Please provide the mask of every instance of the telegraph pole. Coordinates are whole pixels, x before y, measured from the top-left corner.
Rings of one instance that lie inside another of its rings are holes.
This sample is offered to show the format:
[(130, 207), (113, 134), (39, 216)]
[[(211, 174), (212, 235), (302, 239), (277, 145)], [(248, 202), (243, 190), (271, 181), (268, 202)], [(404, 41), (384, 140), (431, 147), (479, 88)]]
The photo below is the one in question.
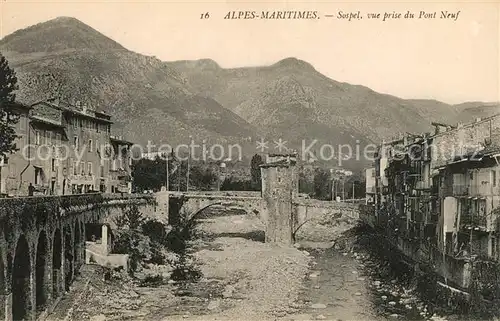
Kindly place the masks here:
[[(189, 186), (190, 168), (190, 163), (191, 153), (191, 149), (190, 147), (188, 151), (187, 168), (187, 176), (186, 189), (187, 193), (189, 190)], [(191, 142), (192, 144), (192, 136), (189, 136)]]
[(168, 193), (169, 190), (169, 161), (168, 152), (166, 155), (166, 189)]

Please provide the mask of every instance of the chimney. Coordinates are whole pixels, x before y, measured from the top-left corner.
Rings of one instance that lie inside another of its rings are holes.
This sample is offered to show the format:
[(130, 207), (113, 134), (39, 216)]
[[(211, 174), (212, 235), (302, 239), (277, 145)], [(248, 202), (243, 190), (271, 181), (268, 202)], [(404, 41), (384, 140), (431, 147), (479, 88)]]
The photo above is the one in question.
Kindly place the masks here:
[(476, 119), (476, 122), (480, 122), (481, 120), (480, 116), (479, 118), (478, 116)]

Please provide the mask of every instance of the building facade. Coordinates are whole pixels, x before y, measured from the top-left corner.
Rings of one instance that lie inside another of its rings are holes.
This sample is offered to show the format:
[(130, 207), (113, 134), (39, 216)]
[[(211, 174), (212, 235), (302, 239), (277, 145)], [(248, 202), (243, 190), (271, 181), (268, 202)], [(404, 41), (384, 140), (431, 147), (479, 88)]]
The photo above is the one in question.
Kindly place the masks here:
[[(18, 151), (8, 156), (1, 169), (2, 193), (12, 196), (39, 195), (58, 195), (77, 194), (98, 191), (106, 193), (119, 192), (131, 192), (131, 176), (129, 147), (133, 144), (122, 139), (118, 140), (111, 136), (112, 117), (80, 102), (68, 102), (55, 100), (37, 102), (29, 107), (19, 104), (16, 110), (20, 117), (16, 127), (16, 132), (19, 137), (16, 142)], [(127, 188), (122, 187), (125, 179)], [(115, 173), (120, 169), (120, 175)], [(118, 184), (123, 188), (117, 189)]]
[[(500, 185), (500, 114), (464, 125), (460, 124), (453, 126), (435, 123), (435, 132), (418, 135), (407, 135), (388, 142), (384, 142), (379, 146), (374, 165), (375, 185), (373, 220), (376, 224), (391, 240), (412, 257), (432, 262), (433, 266), (441, 266), (445, 277), (454, 269), (463, 272), (453, 280), (460, 286), (467, 285), (466, 268), (471, 260), (479, 257), (491, 260), (499, 260), (499, 249)], [(368, 188), (367, 180), (367, 197), (373, 197)]]

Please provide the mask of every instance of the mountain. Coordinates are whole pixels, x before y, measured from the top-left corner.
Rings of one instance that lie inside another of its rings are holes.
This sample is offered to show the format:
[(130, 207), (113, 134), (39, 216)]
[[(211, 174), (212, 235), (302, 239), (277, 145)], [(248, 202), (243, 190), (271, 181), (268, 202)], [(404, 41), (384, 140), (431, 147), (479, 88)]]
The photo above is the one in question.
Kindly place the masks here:
[(213, 98), (227, 108), (233, 111), (264, 132), (281, 133), (287, 137), (320, 138), (334, 142), (347, 142), (357, 139), (361, 141), (376, 141), (406, 132), (420, 133), (432, 130), (431, 121), (454, 123), (461, 121), (473, 121), (476, 113), (487, 114), (499, 112), (498, 108), (491, 107), (486, 111), (477, 108), (485, 103), (470, 103), (469, 108), (451, 105), (433, 100), (407, 100), (373, 91), (367, 87), (338, 82), (323, 75), (307, 62), (294, 58), (286, 58), (271, 66), (227, 69), (220, 68), (215, 62), (206, 60), (194, 61), (177, 61), (168, 64), (188, 79), (189, 83), (202, 95)]
[(222, 106), (213, 99), (198, 95), (178, 72), (158, 59), (131, 52), (114, 41), (74, 18), (61, 17), (20, 30), (3, 38), (0, 42), (0, 50), (6, 57), (18, 76), (20, 88), (16, 96), (20, 101), (31, 102), (56, 96), (66, 100), (78, 100), (97, 107), (113, 115), (118, 134), (123, 133), (126, 138), (144, 145), (150, 140), (156, 144), (165, 143), (173, 145), (188, 143), (190, 135), (200, 145), (205, 138), (208, 143), (237, 143), (243, 138), (256, 135), (255, 128), (243, 119)]
[(255, 153), (255, 141), (263, 137), (270, 142), (268, 151), (273, 151), (275, 141), (284, 140), (288, 146), (297, 149), (314, 145), (310, 150), (323, 153), (326, 158), (333, 154), (333, 159), (339, 159), (338, 144), (350, 144), (353, 148), (406, 132), (418, 133), (432, 130), (431, 121), (450, 123), (469, 121), (498, 112), (498, 105), (478, 102), (452, 105), (432, 100), (407, 100), (374, 91), (367, 87), (335, 81), (323, 75), (307, 62), (294, 58), (287, 58), (269, 66), (224, 69), (211, 59), (167, 62), (133, 52), (75, 18), (61, 17), (14, 32), (0, 40), (0, 49), (17, 73), (20, 87), (18, 99), (29, 102), (56, 96), (69, 100), (80, 100), (112, 114), (118, 128), (117, 133), (142, 145), (150, 141), (175, 145), (188, 142), (189, 137), (200, 143), (205, 139), (207, 144), (241, 144), (247, 159)]

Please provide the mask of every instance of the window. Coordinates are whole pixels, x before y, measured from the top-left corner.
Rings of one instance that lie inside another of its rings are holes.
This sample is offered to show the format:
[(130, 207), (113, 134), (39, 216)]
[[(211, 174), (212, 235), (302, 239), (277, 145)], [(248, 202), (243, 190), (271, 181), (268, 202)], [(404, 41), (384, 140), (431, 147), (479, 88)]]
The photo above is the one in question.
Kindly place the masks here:
[(61, 144), (61, 135), (60, 133), (56, 133), (55, 136), (55, 142), (57, 146), (60, 146)]
[(93, 173), (92, 168), (93, 170), (92, 165), (92, 163), (90, 162), (88, 162), (87, 167), (88, 171), (88, 175), (91, 176)]
[(26, 119), (24, 115), (20, 115), (18, 122), (19, 122), (19, 127), (21, 131), (24, 131), (26, 128), (25, 123)]
[(98, 152), (99, 154), (100, 150), (100, 145), (99, 140), (96, 140), (96, 152)]
[(107, 125), (107, 132), (110, 133), (110, 125)]
[(39, 131), (35, 131), (35, 143), (36, 145), (40, 145), (40, 133)]
[(56, 161), (57, 160), (53, 159), (51, 161), (51, 167), (52, 171), (55, 171), (56, 169)]
[(78, 127), (78, 120), (74, 118), (71, 118), (70, 121), (71, 122), (74, 129), (77, 129)]
[(73, 166), (73, 173), (74, 175), (78, 175), (78, 162), (76, 161), (74, 161)]
[(89, 139), (88, 144), (88, 152), (91, 152), (89, 153), (93, 152), (93, 143), (92, 139)]
[(34, 184), (37, 185), (39, 184), (39, 178), (41, 174), (41, 168), (36, 167), (35, 169), (35, 173)]
[(493, 170), (491, 172), (491, 178), (490, 176), (492, 186), (495, 187), (497, 186), (496, 172), (497, 171)]
[(81, 173), (81, 175), (85, 175), (85, 164), (82, 162), (80, 165), (81, 169), (80, 167)]
[(96, 123), (96, 130), (99, 134), (100, 130), (100, 126), (101, 127), (99, 123)]
[(46, 131), (45, 134), (45, 141), (46, 145), (49, 145), (50, 146), (52, 142), (52, 132), (48, 131)]
[(78, 141), (78, 136), (74, 136), (73, 145), (74, 149), (77, 150), (78, 148), (78, 144), (79, 146)]

